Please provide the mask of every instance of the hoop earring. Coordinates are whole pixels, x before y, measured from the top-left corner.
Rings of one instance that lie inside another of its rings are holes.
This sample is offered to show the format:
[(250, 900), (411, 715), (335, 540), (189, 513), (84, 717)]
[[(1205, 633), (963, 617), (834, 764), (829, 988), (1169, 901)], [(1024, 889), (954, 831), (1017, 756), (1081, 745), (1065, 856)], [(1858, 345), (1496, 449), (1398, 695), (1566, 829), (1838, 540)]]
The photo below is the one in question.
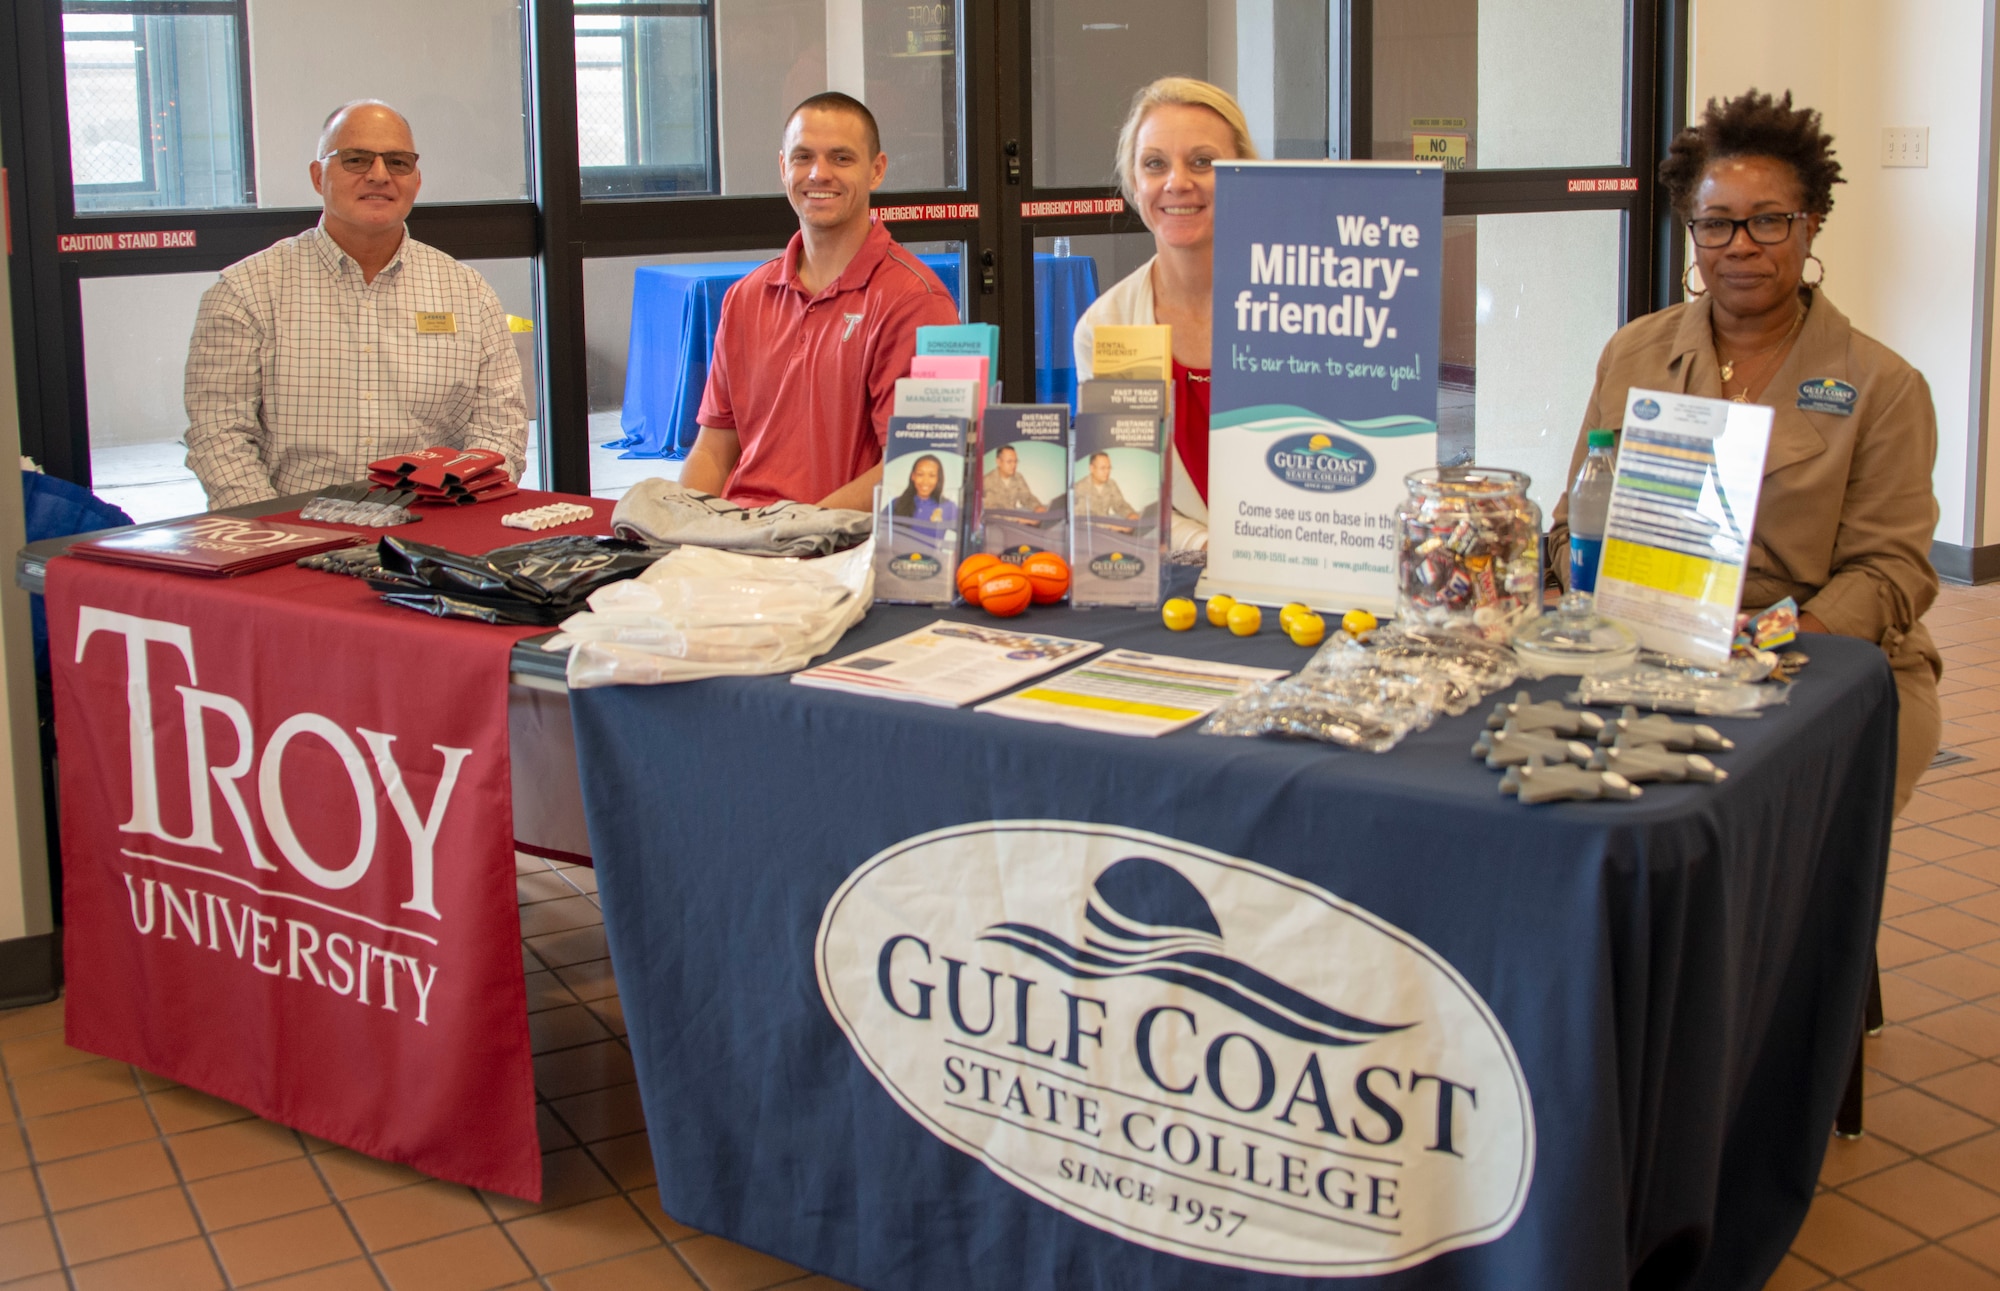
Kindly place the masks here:
[(1817, 288), (1824, 282), (1826, 275), (1826, 265), (1815, 255), (1809, 254), (1806, 262), (1818, 264), (1820, 269), (1819, 277), (1810, 281), (1801, 280), (1804, 285), (1810, 288)]
[(1684, 269), (1682, 281), (1685, 295), (1691, 299), (1698, 298), (1707, 294), (1705, 285), (1700, 289), (1694, 288), (1690, 282), (1690, 277), (1695, 271), (1697, 266), (1691, 263)]

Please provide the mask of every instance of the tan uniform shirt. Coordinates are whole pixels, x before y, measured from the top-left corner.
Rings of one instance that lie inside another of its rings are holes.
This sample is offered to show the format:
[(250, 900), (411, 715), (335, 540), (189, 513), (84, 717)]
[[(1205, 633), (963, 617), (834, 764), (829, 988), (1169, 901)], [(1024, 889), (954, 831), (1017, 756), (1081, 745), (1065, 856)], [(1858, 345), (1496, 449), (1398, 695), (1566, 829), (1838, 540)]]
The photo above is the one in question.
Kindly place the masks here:
[(1017, 468), (1013, 475), (1004, 475), (997, 469), (983, 476), (983, 504), (990, 508), (1032, 511), (1043, 506)]
[[(1757, 401), (1776, 410), (1741, 605), (1757, 610), (1788, 595), (1837, 633), (1879, 642), (1894, 660), (1905, 638), (1938, 669), (1936, 651), (1918, 621), (1937, 595), (1938, 578), (1927, 557), (1939, 511), (1932, 489), (1937, 424), (1925, 378), (1887, 347), (1855, 329), (1822, 293), (1813, 292), (1809, 314), (1791, 351)], [(1582, 430), (1621, 427), (1628, 388), (1637, 387), (1723, 398), (1708, 302), (1705, 298), (1654, 313), (1619, 329), (1601, 355)], [(1858, 392), (1846, 415), (1800, 409), (1801, 385), (1829, 378), (1850, 385)], [(1552, 566), (1567, 583), (1567, 497), (1556, 507), (1551, 537)], [(1580, 432), (1570, 468), (1573, 479), (1588, 449)]]

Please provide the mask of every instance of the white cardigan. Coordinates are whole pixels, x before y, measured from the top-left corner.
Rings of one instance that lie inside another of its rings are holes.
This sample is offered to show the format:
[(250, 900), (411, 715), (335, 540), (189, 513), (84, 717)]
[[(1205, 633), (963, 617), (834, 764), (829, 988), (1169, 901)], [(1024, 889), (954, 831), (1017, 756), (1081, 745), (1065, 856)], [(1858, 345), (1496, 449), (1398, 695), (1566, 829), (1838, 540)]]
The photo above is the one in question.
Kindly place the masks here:
[[(1072, 340), (1079, 382), (1092, 372), (1095, 328), (1100, 325), (1152, 325), (1156, 324), (1154, 295), (1150, 275), (1154, 262), (1153, 258), (1102, 294), (1078, 320)], [(1173, 552), (1206, 549), (1208, 510), (1176, 448), (1172, 458), (1172, 491), (1173, 511), (1170, 542)]]

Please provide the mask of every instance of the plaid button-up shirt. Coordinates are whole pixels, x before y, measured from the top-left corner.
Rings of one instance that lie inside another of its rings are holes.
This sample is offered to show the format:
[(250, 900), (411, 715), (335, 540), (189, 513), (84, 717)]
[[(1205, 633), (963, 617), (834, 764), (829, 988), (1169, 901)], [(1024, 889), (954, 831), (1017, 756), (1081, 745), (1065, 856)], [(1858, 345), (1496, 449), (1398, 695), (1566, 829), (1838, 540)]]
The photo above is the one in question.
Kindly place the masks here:
[(500, 451), (516, 480), (523, 470), (527, 427), (519, 359), (496, 295), (480, 274), (406, 234), (396, 256), (371, 281), (322, 228), (314, 228), (229, 266), (202, 299), (185, 369), (188, 465), (206, 487), (211, 507), (228, 507), (361, 479), (369, 461), (434, 444)]

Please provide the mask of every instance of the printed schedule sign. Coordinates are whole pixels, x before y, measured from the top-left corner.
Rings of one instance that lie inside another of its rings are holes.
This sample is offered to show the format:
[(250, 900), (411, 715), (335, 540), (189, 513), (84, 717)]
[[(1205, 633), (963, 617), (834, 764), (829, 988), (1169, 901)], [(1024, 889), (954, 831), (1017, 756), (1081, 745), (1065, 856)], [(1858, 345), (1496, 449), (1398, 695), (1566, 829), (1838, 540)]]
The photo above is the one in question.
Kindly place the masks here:
[(1718, 666), (1729, 659), (1773, 418), (1770, 407), (1635, 388), (1629, 391), (1595, 597), (1597, 610), (1634, 628), (1644, 647)]
[(1320, 608), (1394, 609), (1395, 511), (1407, 472), (1435, 464), (1443, 171), (1436, 163), (1228, 162), (1217, 165), (1208, 564), (1200, 589), (1274, 605), (1299, 599)]

